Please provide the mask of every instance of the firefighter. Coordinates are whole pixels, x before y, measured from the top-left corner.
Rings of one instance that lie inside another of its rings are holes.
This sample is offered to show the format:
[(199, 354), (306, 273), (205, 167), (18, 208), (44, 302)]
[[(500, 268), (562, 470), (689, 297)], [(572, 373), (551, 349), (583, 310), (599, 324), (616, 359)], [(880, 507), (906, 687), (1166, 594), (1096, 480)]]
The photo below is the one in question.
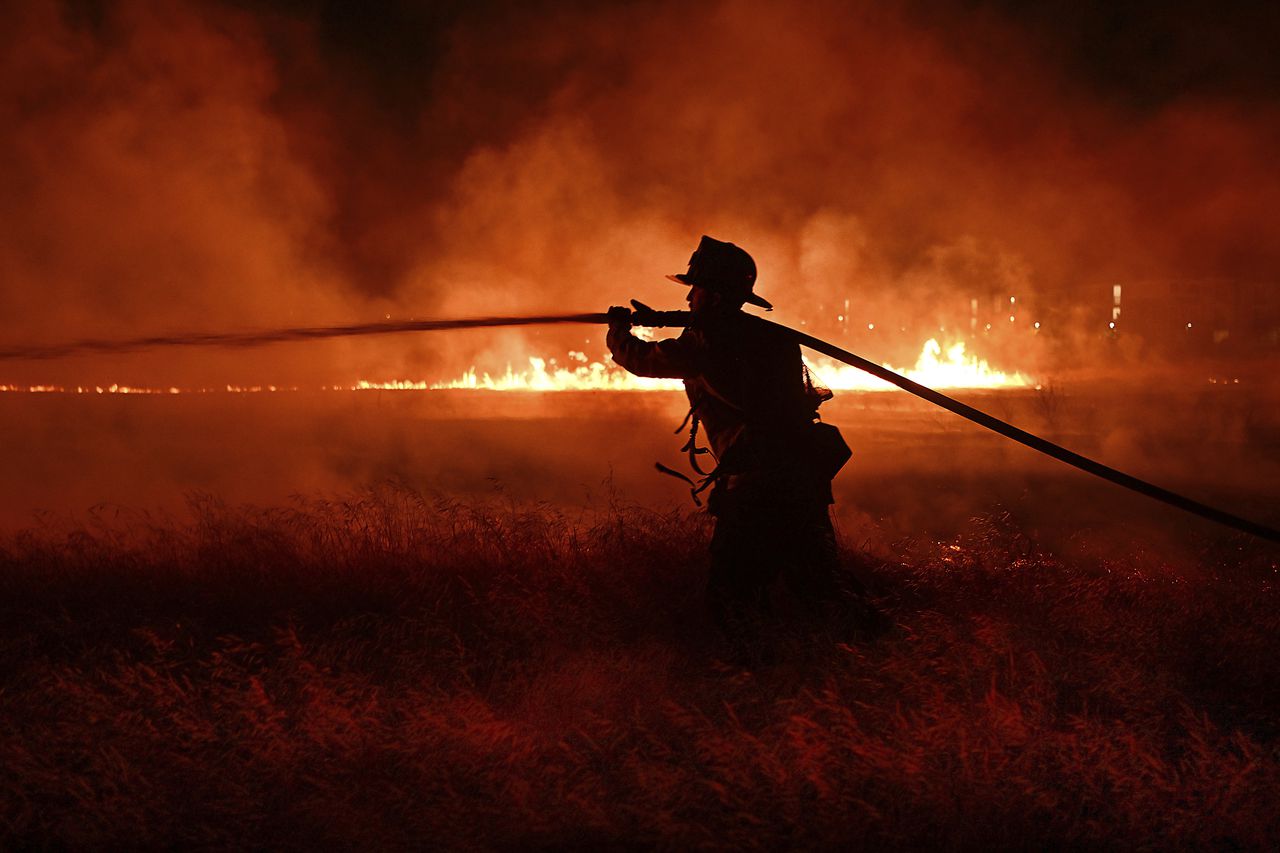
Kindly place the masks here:
[[(816, 411), (832, 392), (815, 384), (802, 360), (799, 344), (743, 311), (744, 303), (771, 310), (770, 303), (755, 293), (756, 265), (748, 253), (734, 244), (703, 236), (689, 263), (688, 272), (667, 277), (687, 287), (691, 322), (678, 338), (650, 343), (634, 336), (631, 326), (644, 324), (642, 313), (611, 307), (607, 343), (615, 361), (634, 375), (683, 379), (690, 406), (688, 455), (703, 480), (694, 484), (696, 493), (711, 488), (706, 507), (715, 520), (706, 600), (721, 626), (732, 631), (774, 611), (775, 588), (785, 589), (804, 612), (835, 617), (857, 631), (874, 619), (862, 585), (840, 571), (836, 539), (830, 515), (832, 477), (849, 454), (836, 429), (820, 423)], [(716, 465), (709, 472), (699, 466), (698, 430), (703, 429)]]

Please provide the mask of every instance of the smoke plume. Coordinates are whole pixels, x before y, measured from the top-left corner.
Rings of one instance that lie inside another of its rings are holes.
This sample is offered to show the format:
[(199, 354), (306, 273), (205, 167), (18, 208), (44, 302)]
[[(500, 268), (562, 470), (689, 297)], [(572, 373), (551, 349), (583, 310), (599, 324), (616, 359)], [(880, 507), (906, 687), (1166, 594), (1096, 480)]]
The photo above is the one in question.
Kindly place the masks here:
[[(1101, 47), (1082, 48), (1104, 22), (1099, 11), (1053, 3), (1033, 15), (995, 4), (707, 2), (434, 4), (59, 2), (40, 0), (3, 11), (0, 303), (7, 343), (431, 316), (599, 310), (630, 297), (677, 308), (684, 294), (661, 277), (681, 269), (702, 232), (742, 244), (758, 259), (760, 291), (778, 306), (777, 320), (840, 331), (870, 358), (909, 362), (925, 336), (971, 336), (971, 308), (1017, 297), (1014, 328), (1042, 319), (1044, 335), (993, 335), (973, 347), (1014, 369), (1051, 369), (1094, 341), (1088, 305), (1106, 307), (1113, 281), (1140, 282), (1157, 296), (1174, 295), (1180, 281), (1217, 276), (1272, 280), (1280, 266), (1275, 220), (1280, 178), (1273, 165), (1280, 127), (1262, 22), (1230, 16), (1211, 28), (1191, 6), (1124, 27)], [(600, 339), (545, 331), (205, 354), (14, 367), (0, 381), (187, 383), (343, 382), (365, 377), (446, 377), (476, 360), (491, 364), (575, 348), (603, 352)], [(1149, 43), (1125, 60), (1124, 43), (1145, 27), (1168, 33), (1164, 55)]]

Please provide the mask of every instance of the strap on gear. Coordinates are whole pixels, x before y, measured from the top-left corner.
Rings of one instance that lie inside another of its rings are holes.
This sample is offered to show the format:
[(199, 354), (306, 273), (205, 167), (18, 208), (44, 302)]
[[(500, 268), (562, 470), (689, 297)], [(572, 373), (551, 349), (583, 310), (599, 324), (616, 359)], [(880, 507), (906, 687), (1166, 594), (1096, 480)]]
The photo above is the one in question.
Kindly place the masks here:
[[(726, 475), (723, 460), (707, 472), (699, 464), (698, 457), (711, 452), (708, 448), (698, 447), (697, 438), (700, 422), (697, 410), (703, 399), (700, 395), (692, 404), (679, 426), (673, 431), (678, 435), (689, 427), (688, 439), (680, 451), (687, 453), (690, 467), (702, 479), (696, 480), (661, 463), (654, 463), (659, 472), (678, 478), (689, 484), (694, 503), (699, 507), (703, 505), (699, 495)], [(802, 379), (806, 398), (811, 401), (813, 409), (812, 415), (814, 423), (821, 420), (817, 412), (818, 407), (833, 396), (831, 391), (815, 381), (807, 366), (802, 364)], [(706, 393), (743, 416), (744, 421), (751, 422), (746, 409), (721, 393), (704, 377), (702, 384)], [(833, 468), (832, 477), (845, 460), (841, 459)], [(798, 433), (793, 441), (804, 441)], [(839, 431), (831, 427), (837, 436)]]
[(659, 472), (679, 479), (690, 485), (690, 494), (694, 504), (700, 507), (704, 504), (699, 496), (704, 491), (715, 483), (719, 479), (718, 467), (709, 474), (696, 481), (684, 474), (665, 465), (660, 462), (655, 462), (655, 468)]
[(681, 452), (687, 452), (690, 466), (696, 473), (705, 477), (714, 472), (708, 472), (702, 469), (698, 462), (698, 456), (710, 453), (708, 448), (697, 447), (697, 436), (700, 425), (700, 419), (696, 413), (696, 403), (689, 410), (681, 424), (675, 431), (677, 435), (689, 424), (689, 438), (681, 448)]
[(693, 404), (674, 433), (678, 435), (688, 426), (690, 436), (680, 451), (687, 452), (691, 468), (702, 478), (696, 480), (659, 462), (655, 462), (655, 468), (661, 473), (675, 477), (689, 484), (691, 496), (695, 504), (700, 507), (703, 505), (699, 495), (716, 482), (720, 475), (720, 465), (714, 466), (710, 472), (706, 471), (699, 465), (698, 456), (710, 453), (710, 449), (697, 446), (697, 436), (701, 419), (696, 415), (697, 403)]

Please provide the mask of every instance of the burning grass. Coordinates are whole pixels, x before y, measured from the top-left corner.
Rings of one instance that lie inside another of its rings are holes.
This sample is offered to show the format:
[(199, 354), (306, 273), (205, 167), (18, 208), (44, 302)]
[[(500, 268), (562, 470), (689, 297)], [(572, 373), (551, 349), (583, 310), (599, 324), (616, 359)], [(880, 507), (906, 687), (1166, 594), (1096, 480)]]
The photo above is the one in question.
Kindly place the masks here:
[(847, 552), (900, 627), (891, 637), (856, 645), (802, 626), (769, 626), (773, 663), (748, 669), (726, 663), (726, 650), (701, 619), (698, 604), (707, 527), (703, 518), (612, 503), (586, 515), (503, 502), (461, 503), (388, 486), (339, 501), (304, 500), (280, 509), (233, 508), (200, 498), (190, 523), (132, 515), (71, 529), (28, 532), (3, 543), (0, 645), (0, 831), (5, 847), (517, 847), (546, 846), (804, 848), (868, 845), (967, 847), (1112, 846), (1267, 848), (1280, 833), (1280, 686), (1272, 676), (1280, 645), (1274, 553), (1228, 539), (1178, 561), (1132, 543), (1103, 559), (1084, 541), (1067, 553), (1044, 553), (1007, 515), (977, 519), (953, 542), (896, 542), (892, 561)]

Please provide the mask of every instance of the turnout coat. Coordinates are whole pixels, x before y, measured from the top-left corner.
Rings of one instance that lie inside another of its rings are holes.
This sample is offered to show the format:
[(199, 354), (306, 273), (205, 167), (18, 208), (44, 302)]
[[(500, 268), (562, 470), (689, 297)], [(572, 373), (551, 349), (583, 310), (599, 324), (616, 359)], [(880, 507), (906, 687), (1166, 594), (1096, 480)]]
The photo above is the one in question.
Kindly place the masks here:
[(718, 464), (713, 476), (718, 491), (770, 491), (774, 500), (787, 497), (831, 503), (829, 460), (824, 460), (823, 435), (816, 423), (818, 406), (832, 396), (830, 391), (815, 385), (801, 357), (800, 346), (782, 331), (740, 311), (697, 321), (676, 338), (651, 343), (637, 338), (628, 327), (611, 328), (606, 341), (616, 363), (639, 376), (683, 379), (696, 434), (699, 423), (705, 431)]

